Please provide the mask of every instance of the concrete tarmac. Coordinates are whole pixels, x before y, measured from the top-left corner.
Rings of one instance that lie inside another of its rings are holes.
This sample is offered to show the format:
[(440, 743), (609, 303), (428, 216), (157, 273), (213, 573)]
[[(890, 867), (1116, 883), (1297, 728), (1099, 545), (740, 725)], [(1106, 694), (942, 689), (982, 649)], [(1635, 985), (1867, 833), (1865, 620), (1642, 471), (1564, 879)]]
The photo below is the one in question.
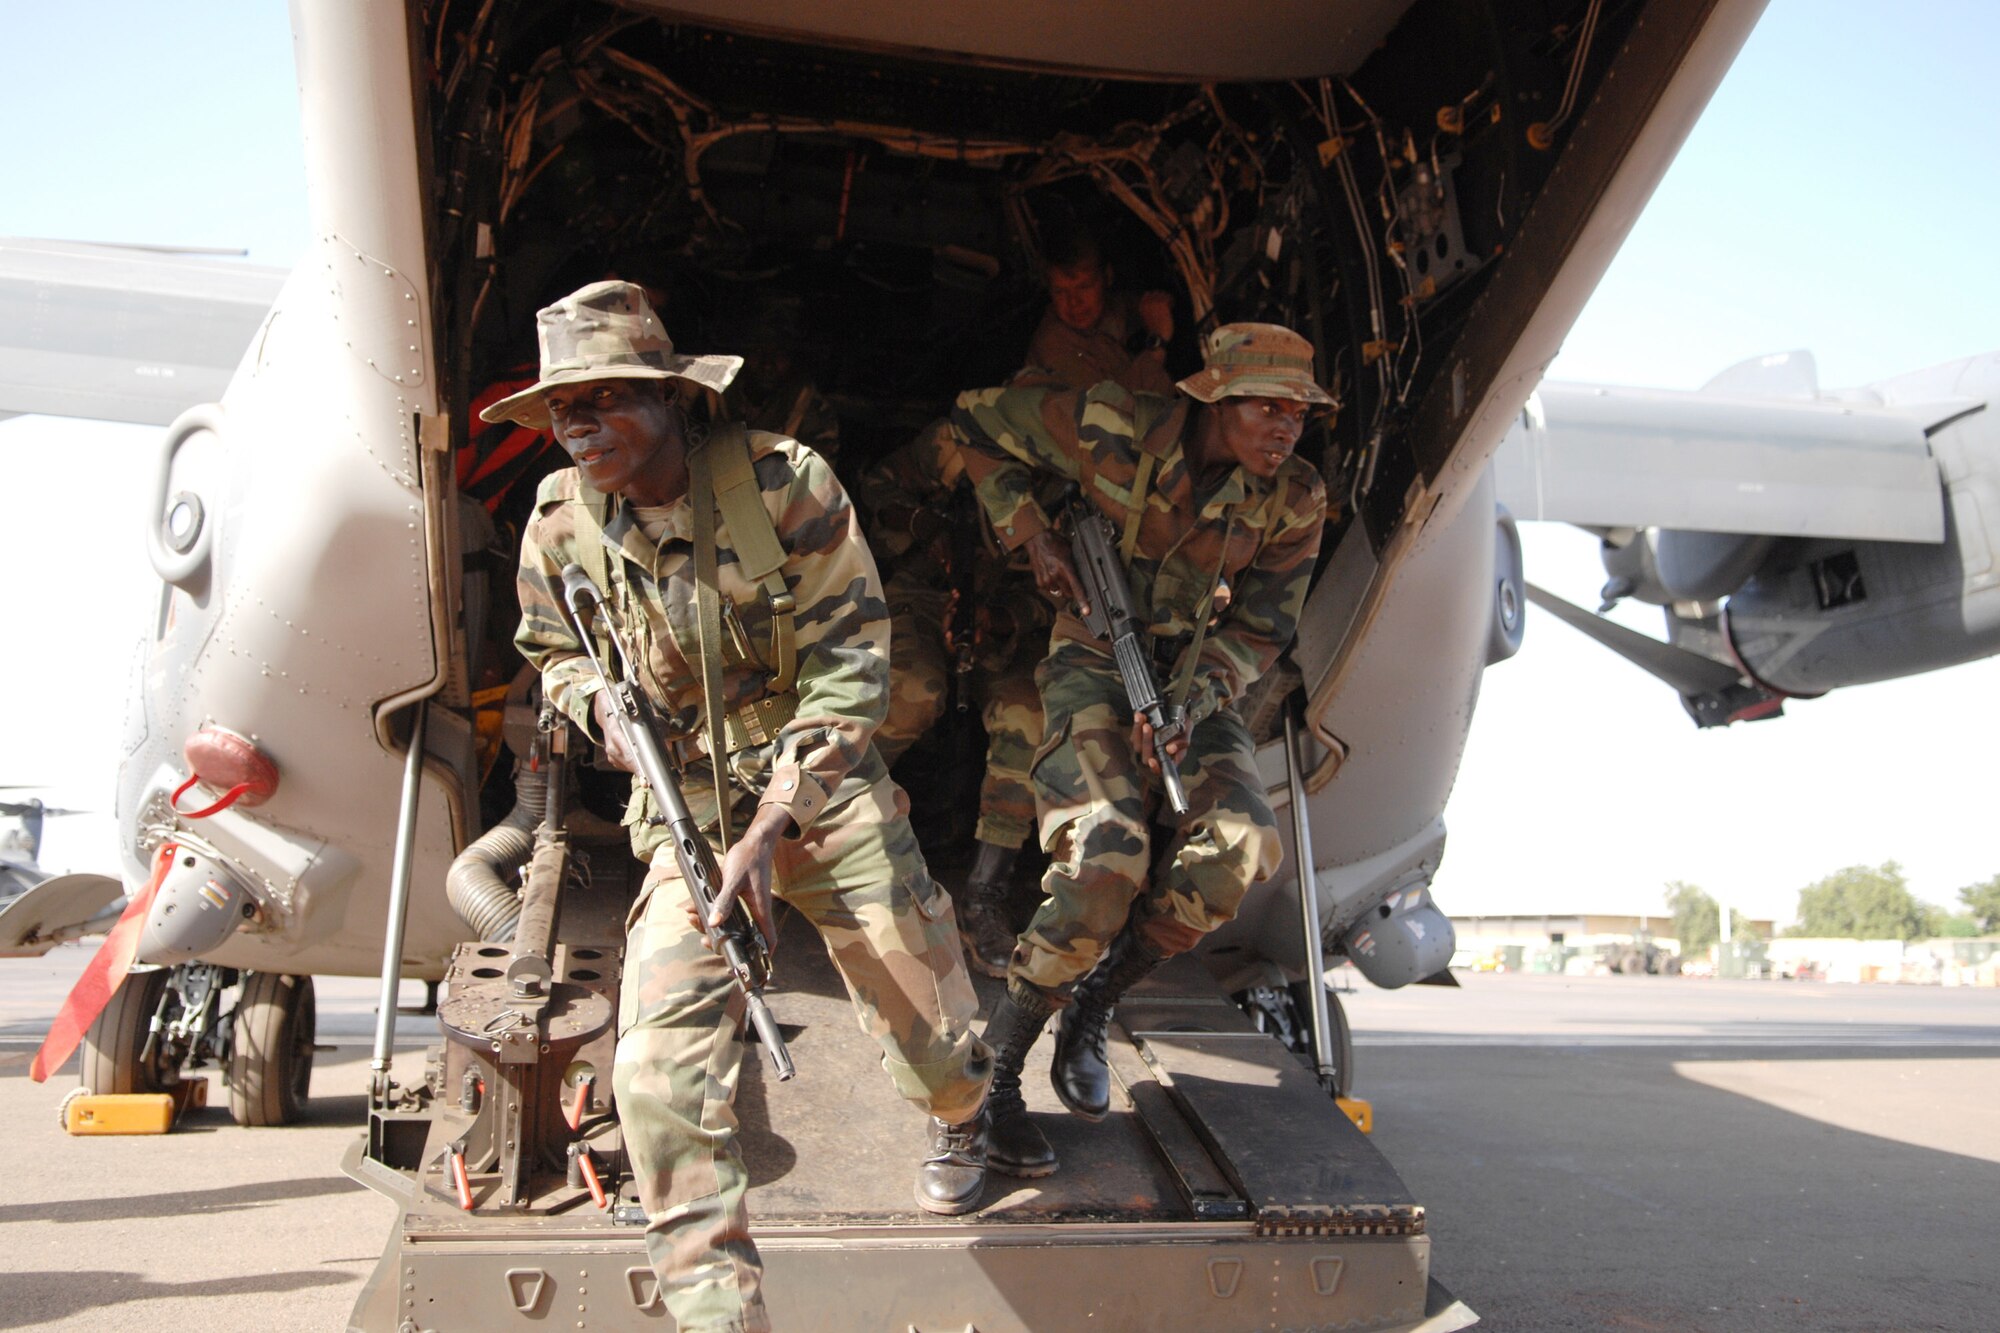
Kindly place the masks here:
[(1656, 978), (1462, 975), (1463, 988), (1360, 989), (1344, 998), (1356, 1032), (1358, 1089), (1376, 1104), (1375, 1139), (1428, 1210), (1436, 1275), (1493, 1330), (1991, 1330), (2000, 1327), (2000, 991)]
[[(1494, 1330), (1985, 1330), (2000, 1327), (2000, 1288), (1992, 1279), (2000, 1222), (2000, 992), (1665, 979), (1465, 975), (1463, 989), (1357, 990), (1343, 997), (1356, 1031), (1358, 1092), (1375, 1102), (1376, 1139), (1429, 1210), (1436, 1274)], [(66, 947), (41, 960), (0, 960), (0, 1114), (15, 1128), (0, 1195), (0, 1329), (339, 1330), (389, 1230), (393, 1206), (341, 1177), (335, 1164), (362, 1119), (376, 987), (360, 979), (320, 979), (320, 1054), (308, 1123), (285, 1129), (239, 1130), (216, 1080), (213, 1105), (164, 1138), (73, 1138), (60, 1131), (55, 1111), (74, 1070), (37, 1086), (25, 1077), (31, 1053), (88, 952)], [(400, 1019), (397, 1074), (414, 1080), (435, 1026)]]

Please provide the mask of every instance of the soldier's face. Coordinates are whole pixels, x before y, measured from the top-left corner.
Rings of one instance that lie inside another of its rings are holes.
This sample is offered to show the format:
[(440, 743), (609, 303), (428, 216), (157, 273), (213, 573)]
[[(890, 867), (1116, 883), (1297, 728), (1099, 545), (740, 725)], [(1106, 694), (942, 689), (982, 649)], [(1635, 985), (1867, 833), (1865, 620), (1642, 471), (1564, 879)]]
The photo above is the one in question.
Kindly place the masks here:
[(1071, 268), (1050, 268), (1048, 276), (1052, 307), (1061, 323), (1078, 332), (1088, 332), (1095, 329), (1104, 314), (1107, 275), (1101, 263), (1090, 262)]
[(1275, 475), (1297, 446), (1311, 409), (1305, 402), (1269, 397), (1226, 397), (1212, 406), (1219, 430), (1219, 438), (1226, 457), (1257, 476), (1268, 479)]
[(556, 386), (544, 394), (554, 434), (591, 487), (603, 493), (625, 493), (637, 482), (642, 489), (669, 463), (664, 450), (671, 435), (669, 413), (661, 381), (616, 377)]

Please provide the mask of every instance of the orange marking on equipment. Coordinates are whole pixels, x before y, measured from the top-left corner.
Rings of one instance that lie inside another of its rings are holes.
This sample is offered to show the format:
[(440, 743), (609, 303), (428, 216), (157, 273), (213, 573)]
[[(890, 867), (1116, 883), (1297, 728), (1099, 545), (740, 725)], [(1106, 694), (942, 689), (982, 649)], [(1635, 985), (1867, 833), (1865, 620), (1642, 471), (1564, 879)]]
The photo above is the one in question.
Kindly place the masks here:
[(588, 1149), (579, 1153), (578, 1160), (581, 1172), (594, 1201), (601, 1210), (609, 1207), (606, 1193), (601, 1182)]

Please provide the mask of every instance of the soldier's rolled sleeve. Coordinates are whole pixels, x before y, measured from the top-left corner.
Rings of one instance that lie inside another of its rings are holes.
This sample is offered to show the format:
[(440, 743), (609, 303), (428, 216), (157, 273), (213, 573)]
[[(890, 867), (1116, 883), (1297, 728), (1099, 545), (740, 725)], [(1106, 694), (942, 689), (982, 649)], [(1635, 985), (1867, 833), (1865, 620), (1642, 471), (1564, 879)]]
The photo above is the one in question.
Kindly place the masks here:
[(760, 804), (782, 806), (792, 817), (796, 833), (802, 834), (825, 809), (829, 795), (866, 753), (872, 735), (886, 714), (889, 674), (890, 620), (877, 569), (861, 534), (855, 510), (827, 464), (816, 454), (801, 452), (789, 487), (762, 493), (788, 557), (783, 571), (794, 602), (797, 711), (777, 737), (777, 758)]
[(1302, 462), (1288, 467), (1280, 482), (1286, 488), (1277, 504), (1271, 533), (1252, 562), (1232, 580), (1232, 599), (1223, 619), (1205, 641), (1188, 702), (1191, 719), (1198, 707), (1206, 707), (1203, 716), (1242, 696), (1249, 686), (1267, 672), (1294, 638), (1319, 547), (1326, 506), (1324, 485), (1316, 472)]
[(793, 762), (779, 766), (773, 771), (765, 793), (760, 799), (759, 806), (779, 806), (787, 811), (800, 834), (806, 830), (826, 807), (829, 793), (812, 775)]
[(951, 435), (961, 451), (965, 469), (1003, 547), (1015, 551), (1052, 525), (1034, 496), (1034, 470), (1039, 468), (1073, 481), (1079, 476), (1079, 423), (1084, 397), (1078, 392), (1037, 386), (966, 391), (958, 397), (951, 418)]

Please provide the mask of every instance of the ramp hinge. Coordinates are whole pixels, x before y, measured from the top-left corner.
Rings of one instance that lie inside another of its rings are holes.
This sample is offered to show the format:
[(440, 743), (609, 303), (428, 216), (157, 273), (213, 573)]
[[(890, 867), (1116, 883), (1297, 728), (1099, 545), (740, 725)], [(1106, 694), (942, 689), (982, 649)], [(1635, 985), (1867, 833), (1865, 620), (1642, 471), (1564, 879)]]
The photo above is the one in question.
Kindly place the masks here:
[(1256, 1221), (1257, 1234), (1266, 1237), (1339, 1236), (1415, 1236), (1425, 1231), (1424, 1208), (1420, 1205), (1405, 1205), (1359, 1205), (1337, 1208), (1327, 1205), (1270, 1205), (1259, 1209)]

